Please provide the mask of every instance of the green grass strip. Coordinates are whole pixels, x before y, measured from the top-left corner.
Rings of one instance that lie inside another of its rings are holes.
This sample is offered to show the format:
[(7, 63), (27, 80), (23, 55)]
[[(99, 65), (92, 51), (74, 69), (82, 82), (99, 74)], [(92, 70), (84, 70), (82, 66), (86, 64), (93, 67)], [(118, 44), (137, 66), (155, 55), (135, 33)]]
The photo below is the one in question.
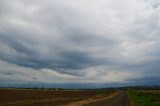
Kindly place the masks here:
[(128, 94), (132, 101), (134, 102), (135, 106), (160, 106), (160, 94), (147, 93), (134, 91), (128, 91)]

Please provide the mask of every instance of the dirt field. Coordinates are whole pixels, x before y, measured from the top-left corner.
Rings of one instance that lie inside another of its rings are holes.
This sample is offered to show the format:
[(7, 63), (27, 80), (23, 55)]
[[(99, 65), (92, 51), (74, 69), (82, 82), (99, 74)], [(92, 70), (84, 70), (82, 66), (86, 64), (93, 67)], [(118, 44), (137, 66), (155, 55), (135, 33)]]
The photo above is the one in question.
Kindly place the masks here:
[(7, 89), (0, 89), (0, 106), (59, 106), (64, 105), (69, 106), (69, 104), (74, 103), (78, 101), (91, 100), (93, 98), (97, 99), (107, 97), (111, 95), (111, 93), (115, 93), (112, 91), (104, 91), (106, 92), (98, 91), (62, 91), (38, 90), (25, 90)]

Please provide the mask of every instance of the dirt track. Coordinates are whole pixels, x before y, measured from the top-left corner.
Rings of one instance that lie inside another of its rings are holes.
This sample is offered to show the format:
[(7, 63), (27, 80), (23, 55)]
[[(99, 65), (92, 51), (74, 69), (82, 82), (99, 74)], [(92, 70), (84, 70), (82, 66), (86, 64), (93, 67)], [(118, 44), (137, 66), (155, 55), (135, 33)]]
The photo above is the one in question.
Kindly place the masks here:
[(111, 95), (106, 96), (98, 98), (94, 97), (96, 98), (92, 98), (80, 101), (70, 103), (66, 105), (62, 105), (65, 106), (131, 106), (130, 103), (130, 102), (126, 93), (127, 92), (121, 91), (116, 93), (115, 93)]
[(101, 101), (96, 102), (85, 105), (86, 106), (131, 106), (127, 95), (126, 92), (122, 92), (124, 91), (120, 92), (115, 96), (111, 98), (106, 99)]

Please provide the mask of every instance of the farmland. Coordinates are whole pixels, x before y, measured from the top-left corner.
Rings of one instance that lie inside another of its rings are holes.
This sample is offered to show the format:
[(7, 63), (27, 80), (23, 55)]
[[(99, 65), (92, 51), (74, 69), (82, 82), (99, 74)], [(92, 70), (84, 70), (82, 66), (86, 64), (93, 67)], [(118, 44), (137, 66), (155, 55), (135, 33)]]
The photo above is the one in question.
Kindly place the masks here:
[[(43, 89), (44, 90), (38, 89), (0, 89), (0, 106), (160, 106), (160, 90), (136, 90), (132, 89), (128, 90), (120, 89), (122, 90), (111, 90), (113, 89), (107, 90), (62, 90), (51, 89), (53, 90)], [(127, 94), (128, 92), (128, 96)], [(128, 97), (129, 95), (129, 99)]]
[(133, 91), (128, 91), (128, 94), (132, 101), (134, 106), (160, 106), (160, 90), (131, 90)]
[(0, 106), (59, 106), (68, 104), (73, 103), (75, 103), (77, 101), (81, 101), (86, 100), (90, 98), (99, 99), (103, 97), (106, 97), (110, 95), (115, 93), (115, 91), (65, 91), (47, 90), (37, 90), (19, 89), (0, 89)]

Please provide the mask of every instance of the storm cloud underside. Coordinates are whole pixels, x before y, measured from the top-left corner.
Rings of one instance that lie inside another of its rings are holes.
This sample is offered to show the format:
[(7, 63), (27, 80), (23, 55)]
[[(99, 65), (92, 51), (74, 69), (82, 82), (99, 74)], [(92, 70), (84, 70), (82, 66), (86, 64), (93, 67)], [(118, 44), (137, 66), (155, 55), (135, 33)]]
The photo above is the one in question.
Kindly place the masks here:
[(78, 87), (77, 83), (86, 84), (84, 83), (105, 84), (119, 86), (120, 84), (124, 85), (137, 84), (148, 85), (148, 81), (151, 84), (159, 84), (160, 66), (160, 13), (159, 0), (121, 0), (117, 1), (113, 0), (69, 0), (25, 0), (1, 0), (0, 3), (0, 82), (2, 82), (0, 86), (28, 84), (28, 83), (39, 84), (61, 84), (74, 83)]

